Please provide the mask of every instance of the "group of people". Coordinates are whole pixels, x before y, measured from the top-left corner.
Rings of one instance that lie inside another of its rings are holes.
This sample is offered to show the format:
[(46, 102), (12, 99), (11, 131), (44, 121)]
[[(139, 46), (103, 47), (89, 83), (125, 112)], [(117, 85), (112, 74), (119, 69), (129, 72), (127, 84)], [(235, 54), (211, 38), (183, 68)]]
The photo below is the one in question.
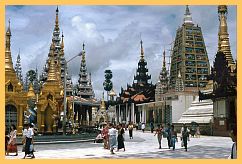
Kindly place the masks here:
[[(123, 126), (122, 124), (118, 124), (117, 126), (111, 123), (108, 124), (106, 124), (102, 130), (98, 135), (95, 140), (95, 142), (100, 143), (103, 141), (104, 149), (106, 149), (110, 150), (111, 154), (115, 154), (114, 151), (114, 150), (117, 146), (117, 151), (121, 150), (119, 149), (124, 149), (125, 152), (124, 137), (125, 131)], [(129, 129), (129, 133), (130, 139), (133, 138), (133, 134), (132, 132), (133, 128), (130, 123)]]
[[(175, 149), (176, 142), (178, 142), (177, 132), (174, 127), (175, 126), (168, 123), (166, 128), (165, 128), (161, 125), (157, 125), (157, 130), (156, 128), (154, 136), (158, 135), (157, 136), (159, 147), (160, 150), (162, 147), (161, 140), (162, 142), (162, 137), (166, 137), (167, 139), (169, 150), (172, 147), (174, 151)], [(181, 146), (185, 148), (185, 151), (187, 151), (187, 141), (189, 141), (189, 130), (185, 124), (184, 124), (181, 130)]]
[[(34, 134), (33, 125), (29, 124), (24, 124), (24, 128), (22, 132), (23, 136), (22, 141), (23, 146), (23, 150), (25, 153), (24, 157), (22, 158), (25, 159), (26, 157), (27, 156), (33, 158), (35, 158), (34, 154), (33, 143), (33, 138)], [(9, 153), (15, 153), (15, 156), (18, 156), (17, 141), (17, 132), (15, 124), (11, 125), (11, 132), (7, 135), (5, 137), (5, 155), (9, 156)]]

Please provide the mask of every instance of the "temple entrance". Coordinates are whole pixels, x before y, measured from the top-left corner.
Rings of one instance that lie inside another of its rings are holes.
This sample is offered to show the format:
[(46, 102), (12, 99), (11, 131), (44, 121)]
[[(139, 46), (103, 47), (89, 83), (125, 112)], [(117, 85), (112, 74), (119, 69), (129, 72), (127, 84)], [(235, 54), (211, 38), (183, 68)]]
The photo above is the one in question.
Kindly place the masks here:
[(48, 133), (52, 132), (53, 122), (53, 113), (51, 107), (48, 105), (45, 111), (45, 119), (44, 117), (45, 121), (45, 131)]
[(5, 128), (7, 129), (5, 129), (8, 133), (10, 132), (10, 128), (13, 123), (17, 128), (17, 108), (13, 105), (6, 105), (5, 108)]

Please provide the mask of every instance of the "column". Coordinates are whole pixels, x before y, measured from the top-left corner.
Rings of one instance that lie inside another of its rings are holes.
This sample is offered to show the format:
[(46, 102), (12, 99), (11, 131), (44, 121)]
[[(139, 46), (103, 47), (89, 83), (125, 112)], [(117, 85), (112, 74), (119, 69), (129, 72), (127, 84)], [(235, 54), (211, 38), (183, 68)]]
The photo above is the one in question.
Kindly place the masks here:
[(126, 102), (125, 115), (125, 119), (126, 123), (128, 120), (127, 115), (128, 117), (128, 104)]
[(146, 123), (146, 116), (143, 104), (141, 107), (142, 107), (142, 122), (145, 123)]
[[(139, 119), (141, 123), (142, 121), (142, 110), (139, 110), (139, 115), (140, 119)], [(140, 108), (140, 107), (141, 106), (137, 107)]]
[(89, 109), (87, 107), (86, 112), (86, 125), (89, 125), (89, 112), (88, 111)]
[(134, 107), (134, 103), (132, 103), (131, 106), (131, 121), (134, 123), (136, 123), (135, 118)]
[(121, 110), (120, 103), (119, 105), (119, 122), (123, 121), (122, 120)]
[(21, 104), (18, 111), (19, 111), (18, 114), (18, 118), (17, 116), (18, 121), (18, 125), (17, 128), (18, 126), (17, 132), (18, 134), (22, 134), (23, 127), (22, 122), (23, 124), (23, 105)]

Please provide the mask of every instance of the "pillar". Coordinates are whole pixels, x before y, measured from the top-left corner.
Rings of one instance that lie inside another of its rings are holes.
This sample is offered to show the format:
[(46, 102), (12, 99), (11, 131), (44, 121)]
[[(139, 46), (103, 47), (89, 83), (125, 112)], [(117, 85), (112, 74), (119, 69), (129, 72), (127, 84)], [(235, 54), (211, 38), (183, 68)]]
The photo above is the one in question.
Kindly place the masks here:
[(133, 102), (131, 105), (131, 121), (134, 123), (136, 123), (135, 118), (134, 103)]
[(128, 116), (127, 118), (128, 114), (128, 104), (126, 102), (125, 115), (125, 120), (127, 123), (128, 120)]
[(22, 103), (19, 108), (20, 109), (16, 111), (18, 111), (18, 118), (17, 116), (18, 126), (17, 133), (18, 135), (22, 134), (23, 126), (23, 110), (24, 106)]

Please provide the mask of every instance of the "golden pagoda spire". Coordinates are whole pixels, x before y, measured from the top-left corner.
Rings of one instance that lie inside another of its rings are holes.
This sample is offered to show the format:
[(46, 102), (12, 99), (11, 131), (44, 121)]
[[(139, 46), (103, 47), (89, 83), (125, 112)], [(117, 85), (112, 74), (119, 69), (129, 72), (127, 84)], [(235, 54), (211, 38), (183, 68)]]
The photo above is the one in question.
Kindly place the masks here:
[(5, 71), (12, 71), (14, 72), (12, 59), (11, 54), (11, 37), (10, 22), (10, 18), (8, 22), (9, 23), (8, 28), (6, 32), (5, 38), (6, 36), (5, 47)]
[(143, 59), (144, 61), (144, 55), (143, 44), (142, 46), (143, 42), (142, 40), (140, 41), (141, 47), (141, 57), (140, 55), (142, 61)]
[(30, 83), (29, 88), (29, 92), (28, 90), (27, 96), (28, 98), (32, 98), (35, 97), (34, 89), (33, 88), (32, 83)]
[(106, 108), (104, 98), (104, 91), (103, 94), (100, 108), (102, 110), (106, 110)]
[(56, 71), (55, 69), (54, 54), (54, 44), (52, 43), (50, 48), (49, 63), (49, 68), (47, 81), (57, 81)]
[(234, 65), (234, 63), (231, 52), (230, 47), (229, 37), (227, 23), (227, 15), (228, 11), (227, 10), (227, 6), (225, 5), (219, 5), (218, 8), (219, 19), (220, 23), (219, 25), (218, 40), (218, 51), (222, 51), (225, 55), (226, 59), (228, 62), (229, 66), (232, 65)]

